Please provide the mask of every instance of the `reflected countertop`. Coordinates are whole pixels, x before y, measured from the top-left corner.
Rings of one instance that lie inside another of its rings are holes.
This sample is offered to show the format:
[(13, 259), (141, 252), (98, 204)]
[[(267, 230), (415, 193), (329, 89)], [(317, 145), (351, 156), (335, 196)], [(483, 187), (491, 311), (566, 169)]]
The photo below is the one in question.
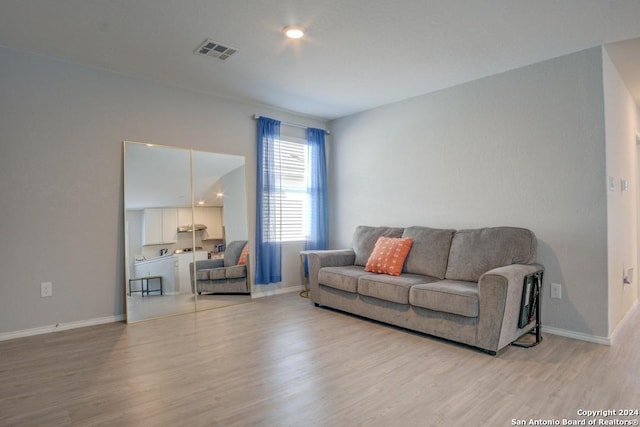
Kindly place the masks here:
[(176, 257), (183, 256), (190, 256), (197, 252), (200, 256), (200, 253), (207, 253), (207, 250), (199, 250), (174, 253), (170, 253), (163, 255), (145, 259), (141, 260), (135, 260), (134, 263), (136, 265), (142, 265), (152, 263), (159, 262)]
[(162, 261), (167, 259), (171, 259), (173, 256), (173, 254), (166, 254), (164, 255), (155, 257), (141, 260), (136, 260), (135, 259), (134, 264), (139, 265), (145, 264)]

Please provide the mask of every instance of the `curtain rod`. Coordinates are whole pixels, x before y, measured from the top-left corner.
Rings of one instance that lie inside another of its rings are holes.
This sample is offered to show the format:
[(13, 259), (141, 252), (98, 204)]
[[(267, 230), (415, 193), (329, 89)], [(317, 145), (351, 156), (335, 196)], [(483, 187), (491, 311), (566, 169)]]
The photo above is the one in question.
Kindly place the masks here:
[[(280, 121), (281, 124), (287, 126), (300, 128), (304, 128), (305, 129), (312, 126), (307, 126), (295, 123), (290, 122)], [(254, 114), (253, 118), (254, 120), (258, 120), (261, 116), (257, 114)], [(332, 133), (330, 131), (323, 129), (328, 136)]]

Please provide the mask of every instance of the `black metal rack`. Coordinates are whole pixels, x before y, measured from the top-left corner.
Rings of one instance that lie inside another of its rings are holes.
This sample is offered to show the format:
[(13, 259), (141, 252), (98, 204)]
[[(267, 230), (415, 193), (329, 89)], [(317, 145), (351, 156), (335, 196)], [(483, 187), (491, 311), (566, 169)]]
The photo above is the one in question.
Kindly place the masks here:
[[(541, 299), (543, 271), (541, 270), (525, 276), (523, 286), (520, 314), (518, 321), (518, 327), (523, 328), (535, 320), (535, 326), (528, 332), (523, 335), (517, 340), (512, 343), (513, 345), (527, 348), (532, 347), (538, 344), (542, 341), (541, 326), (542, 328), (541, 315)], [(532, 341), (531, 336), (535, 337)]]

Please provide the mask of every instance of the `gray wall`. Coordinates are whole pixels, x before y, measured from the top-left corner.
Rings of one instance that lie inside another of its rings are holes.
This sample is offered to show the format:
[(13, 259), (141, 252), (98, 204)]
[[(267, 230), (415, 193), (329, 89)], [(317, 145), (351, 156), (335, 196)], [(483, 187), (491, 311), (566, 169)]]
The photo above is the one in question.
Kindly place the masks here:
[[(122, 140), (149, 142), (246, 156), (248, 193), (249, 233), (253, 237), (255, 220), (255, 122), (251, 115), (257, 114), (323, 128), (324, 122), (294, 115), (262, 106), (209, 96), (6, 48), (0, 46), (0, 216), (0, 334), (64, 323), (121, 316), (124, 312), (123, 185)], [(295, 266), (284, 272), (284, 282), (273, 287), (299, 286), (298, 271)], [(53, 281), (53, 298), (40, 298), (40, 282)]]
[[(332, 206), (332, 247), (348, 247), (357, 224), (403, 226), (418, 225), (459, 228), (507, 225), (531, 228), (539, 239), (539, 262), (546, 266), (543, 311), (544, 324), (554, 328), (599, 337), (608, 337), (607, 300), (607, 216), (602, 65), (601, 48), (596, 48), (497, 75), (336, 120), (330, 123), (333, 140), (330, 167)], [(549, 299), (550, 283), (563, 284), (563, 299)]]

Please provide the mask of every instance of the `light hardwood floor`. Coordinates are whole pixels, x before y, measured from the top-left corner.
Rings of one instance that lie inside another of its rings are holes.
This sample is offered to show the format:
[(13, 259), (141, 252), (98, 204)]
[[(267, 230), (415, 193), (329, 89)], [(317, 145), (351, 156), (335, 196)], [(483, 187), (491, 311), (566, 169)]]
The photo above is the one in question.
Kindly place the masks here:
[[(577, 410), (640, 408), (640, 313), (637, 309), (625, 324), (614, 346), (608, 347), (545, 334), (543, 344), (531, 349), (509, 347), (493, 357), (474, 349), (313, 306), (295, 293), (254, 300), (248, 304), (129, 325), (116, 323), (0, 342), (0, 426), (19, 426), (349, 426), (511, 426), (515, 420), (586, 419), (577, 415)], [(609, 417), (629, 420), (639, 417)]]

